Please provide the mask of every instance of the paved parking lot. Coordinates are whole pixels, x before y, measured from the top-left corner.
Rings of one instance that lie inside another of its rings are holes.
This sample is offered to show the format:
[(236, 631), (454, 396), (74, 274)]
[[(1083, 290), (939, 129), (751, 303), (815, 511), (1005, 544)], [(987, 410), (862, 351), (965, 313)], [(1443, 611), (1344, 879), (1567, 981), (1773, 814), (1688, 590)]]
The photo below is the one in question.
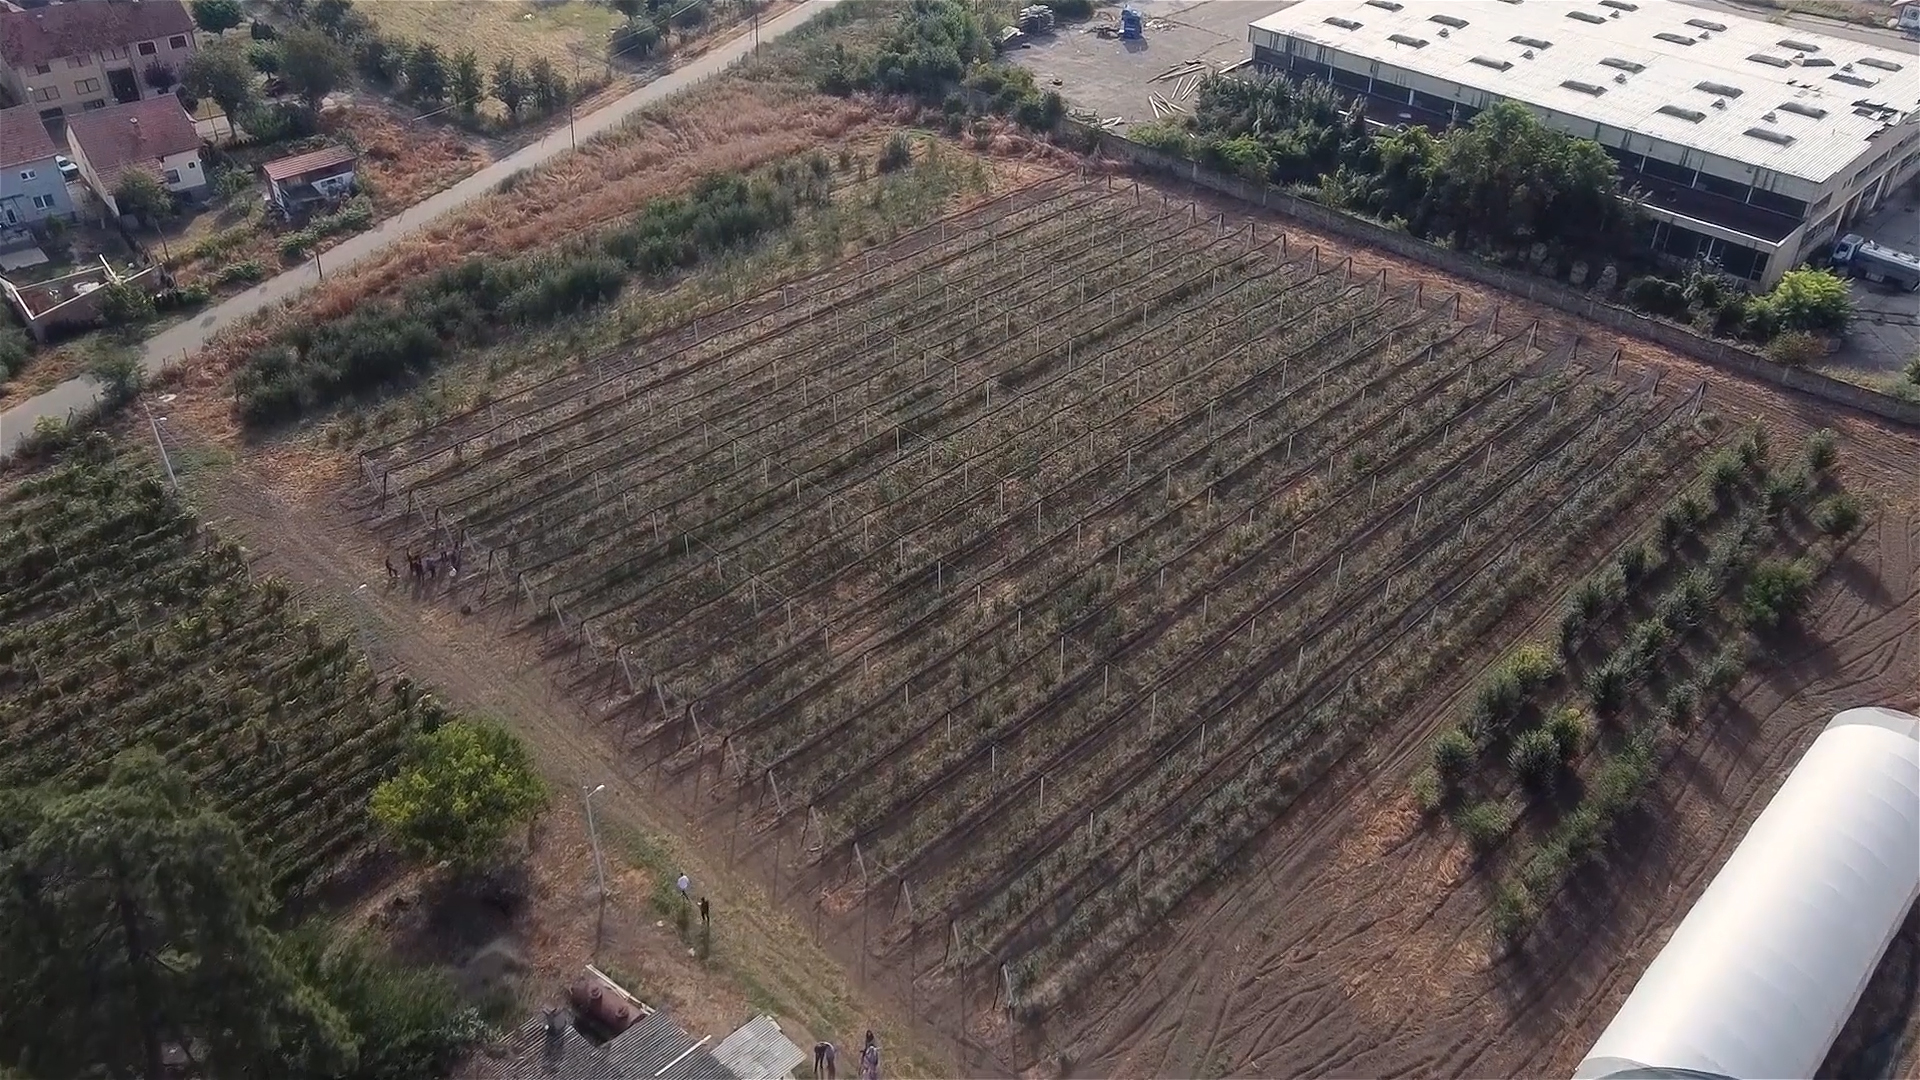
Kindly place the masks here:
[[(1841, 350), (1831, 359), (1834, 366), (1875, 375), (1898, 375), (1913, 358), (1920, 355), (1920, 292), (1902, 292), (1857, 278), (1851, 285), (1857, 314), (1855, 324)], [(1853, 229), (1873, 241), (1907, 252), (1920, 252), (1920, 179), (1893, 194), (1874, 215)]]
[[(1156, 119), (1147, 98), (1150, 91), (1171, 97), (1178, 80), (1150, 81), (1169, 69), (1196, 59), (1219, 69), (1249, 58), (1248, 23), (1290, 5), (1284, 2), (1256, 2), (1245, 0), (1134, 0), (1133, 5), (1147, 20), (1143, 40), (1125, 41), (1098, 33), (1097, 28), (1115, 24), (1118, 8), (1105, 8), (1090, 22), (1063, 24), (1054, 34), (1036, 39), (1011, 54), (1014, 61), (1031, 70), (1042, 88), (1058, 89), (1072, 107), (1094, 113), (1102, 119), (1121, 117), (1119, 130)], [(1192, 100), (1181, 103), (1191, 112)]]

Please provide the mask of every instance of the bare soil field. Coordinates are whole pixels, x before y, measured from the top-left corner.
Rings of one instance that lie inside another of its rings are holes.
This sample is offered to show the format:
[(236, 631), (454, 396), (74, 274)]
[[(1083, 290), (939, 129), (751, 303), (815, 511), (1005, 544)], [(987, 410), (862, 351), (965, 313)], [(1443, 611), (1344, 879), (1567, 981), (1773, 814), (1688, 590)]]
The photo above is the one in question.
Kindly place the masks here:
[[(541, 634), (625, 761), (691, 792), (696, 814), (794, 882), (865, 973), (869, 955), (916, 1014), (966, 1016), (964, 1056), (978, 1067), (1105, 1073), (1511, 1071), (1569, 1069), (1639, 970), (1619, 958), (1673, 920), (1824, 718), (1860, 693), (1911, 705), (1915, 599), (1914, 441), (1630, 343), (1603, 342), (1485, 295), (1233, 211), (1099, 179), (1064, 178), (1016, 192), (831, 272), (728, 308), (623, 355), (445, 421), (366, 456), (367, 512), (393, 548), (463, 551), (456, 603)], [(1611, 865), (1630, 897), (1582, 876), (1518, 958), (1495, 961), (1486, 926), (1487, 889), (1457, 837), (1422, 822), (1404, 784), (1461, 690), (1504, 644), (1554, 613), (1561, 590), (1641, 526), (1729, 427), (1757, 416), (1782, 442), (1837, 424), (1850, 485), (1889, 498), (1822, 588), (1805, 636), (1678, 745), (1647, 828)]]

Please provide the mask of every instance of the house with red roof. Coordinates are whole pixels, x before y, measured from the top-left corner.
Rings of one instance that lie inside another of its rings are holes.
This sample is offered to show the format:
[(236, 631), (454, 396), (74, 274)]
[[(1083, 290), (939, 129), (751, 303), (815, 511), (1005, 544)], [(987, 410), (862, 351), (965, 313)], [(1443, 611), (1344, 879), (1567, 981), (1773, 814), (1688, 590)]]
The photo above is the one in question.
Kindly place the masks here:
[(50, 120), (164, 95), (156, 69), (165, 69), (177, 81), (196, 45), (193, 20), (182, 0), (71, 0), (31, 7), (0, 4), (0, 80), (16, 100), (33, 107), (42, 118)]

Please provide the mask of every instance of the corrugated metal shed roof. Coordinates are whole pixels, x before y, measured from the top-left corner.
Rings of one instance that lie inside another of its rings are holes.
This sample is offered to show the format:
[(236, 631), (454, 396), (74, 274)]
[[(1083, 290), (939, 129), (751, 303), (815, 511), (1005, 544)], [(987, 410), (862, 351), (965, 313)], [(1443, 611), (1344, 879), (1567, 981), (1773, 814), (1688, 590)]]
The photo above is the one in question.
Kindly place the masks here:
[(529, 1020), (508, 1041), (503, 1054), (488, 1063), (493, 1067), (486, 1075), (495, 1080), (739, 1080), (704, 1047), (705, 1039), (696, 1040), (679, 1027), (665, 1010), (658, 1010), (599, 1047), (569, 1028), (558, 1070), (547, 1073), (543, 1053), (545, 1023), (539, 1016)]
[(356, 161), (357, 153), (347, 146), (331, 146), (306, 153), (278, 159), (266, 163), (260, 167), (268, 178), (277, 182), (288, 180), (320, 169)]
[(1920, 129), (1895, 130), (1868, 141), (1889, 125), (1888, 114), (1856, 112), (1863, 101), (1891, 107), (1890, 122), (1898, 124), (1920, 112), (1920, 61), (1909, 51), (1885, 48), (1665, 0), (1445, 0), (1329, 0), (1295, 5), (1251, 23), (1251, 30), (1277, 33), (1401, 69), (1818, 183), (1825, 183), (1874, 147), (1887, 148)]
[(806, 1053), (786, 1036), (772, 1016), (762, 1015), (751, 1020), (724, 1039), (713, 1051), (714, 1058), (740, 1080), (776, 1080), (790, 1075), (807, 1057)]

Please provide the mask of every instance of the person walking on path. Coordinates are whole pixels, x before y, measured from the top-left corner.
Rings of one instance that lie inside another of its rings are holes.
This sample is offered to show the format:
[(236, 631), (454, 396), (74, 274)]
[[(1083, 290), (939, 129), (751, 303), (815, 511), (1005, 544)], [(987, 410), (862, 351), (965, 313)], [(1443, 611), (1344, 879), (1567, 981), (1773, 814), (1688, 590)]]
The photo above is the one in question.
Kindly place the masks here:
[(880, 1074), (880, 1049), (870, 1028), (865, 1035), (865, 1044), (861, 1057), (861, 1074), (862, 1080), (879, 1080)]
[(708, 899), (702, 895), (698, 902), (699, 913), (703, 926), (710, 926), (710, 907)]
[(813, 1076), (818, 1080), (836, 1080), (835, 1048), (831, 1041), (817, 1041), (814, 1047), (814, 1067)]

